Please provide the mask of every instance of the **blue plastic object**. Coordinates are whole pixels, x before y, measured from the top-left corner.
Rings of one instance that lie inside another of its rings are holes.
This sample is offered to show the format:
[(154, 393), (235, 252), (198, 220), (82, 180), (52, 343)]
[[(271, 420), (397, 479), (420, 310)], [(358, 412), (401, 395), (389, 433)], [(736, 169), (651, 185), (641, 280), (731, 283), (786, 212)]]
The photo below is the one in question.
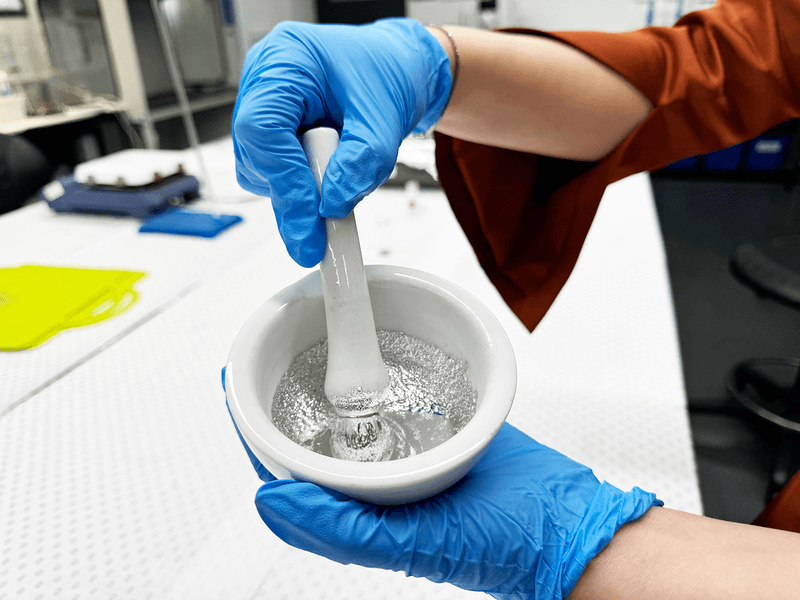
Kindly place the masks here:
[(669, 170), (682, 171), (686, 171), (694, 169), (697, 164), (698, 160), (696, 156), (692, 156), (672, 163), (664, 167), (664, 169)]
[(783, 166), (785, 154), (791, 138), (790, 134), (768, 136), (768, 135), (760, 136), (752, 140), (748, 147), (745, 163), (745, 167), (748, 172), (774, 172), (780, 170)]
[(703, 166), (706, 171), (717, 172), (729, 172), (736, 171), (740, 165), (743, 152), (744, 144), (738, 144), (727, 148), (710, 153), (704, 156), (703, 162)]
[(179, 209), (173, 209), (149, 218), (140, 226), (139, 233), (161, 233), (204, 237), (209, 238), (215, 237), (225, 230), (243, 220), (241, 216), (235, 215), (219, 215)]
[[(447, 102), (452, 85), (450, 62), (442, 46), (418, 21), (403, 19), (382, 19), (372, 24), (359, 26), (282, 22), (250, 50), (245, 61), (233, 118), (233, 139), (239, 185), (254, 193), (271, 197), (281, 236), (293, 260), (309, 268), (321, 261), (325, 246), (325, 218), (345, 218), (359, 201), (390, 177), (400, 144), (409, 133), (426, 131), (437, 122)], [(325, 172), (321, 198), (296, 134), (313, 126), (333, 127), (341, 132), (340, 143)]]
[(590, 469), (539, 443), (506, 422), (488, 447), (485, 454), (462, 480), (430, 500), (397, 507), (382, 507), (368, 504), (304, 481), (274, 479), (241, 439), (250, 460), (264, 483), (256, 494), (256, 506), (262, 519), (277, 536), (291, 545), (338, 562), (392, 570), (438, 582), (447, 582), (467, 590), (488, 592), (496, 598), (562, 599), (568, 595), (593, 557), (603, 549), (621, 526), (640, 517), (652, 506), (664, 505), (655, 495), (634, 487), (629, 493), (597, 480)]
[(182, 175), (170, 177), (161, 182), (139, 187), (86, 186), (76, 181), (74, 176), (70, 175), (53, 181), (40, 190), (39, 197), (48, 203), (51, 209), (57, 212), (103, 214), (133, 217), (139, 219), (143, 219), (199, 196), (199, 182), (194, 176)]

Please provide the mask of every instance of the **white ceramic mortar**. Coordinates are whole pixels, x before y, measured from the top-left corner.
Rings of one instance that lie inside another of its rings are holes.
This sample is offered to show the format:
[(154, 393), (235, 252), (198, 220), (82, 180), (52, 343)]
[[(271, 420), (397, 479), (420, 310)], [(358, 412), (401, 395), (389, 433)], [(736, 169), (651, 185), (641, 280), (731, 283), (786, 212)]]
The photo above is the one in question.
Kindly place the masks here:
[(267, 301), (246, 322), (233, 343), (226, 369), (227, 398), (235, 422), (253, 452), (274, 476), (313, 482), (362, 500), (378, 504), (402, 504), (431, 497), (455, 483), (469, 471), (503, 423), (512, 405), (516, 386), (516, 366), (513, 351), (505, 332), (489, 310), (464, 290), (432, 274), (401, 267), (372, 265), (365, 268), (377, 328), (400, 331), (434, 345), (450, 355), (468, 361), (468, 377), (478, 393), (477, 412), (466, 426), (451, 439), (428, 451), (404, 459), (375, 463), (359, 463), (327, 457), (300, 446), (281, 433), (270, 420), (272, 399), (279, 380), (296, 356), (326, 336), (326, 325), (319, 270), (313, 272)]

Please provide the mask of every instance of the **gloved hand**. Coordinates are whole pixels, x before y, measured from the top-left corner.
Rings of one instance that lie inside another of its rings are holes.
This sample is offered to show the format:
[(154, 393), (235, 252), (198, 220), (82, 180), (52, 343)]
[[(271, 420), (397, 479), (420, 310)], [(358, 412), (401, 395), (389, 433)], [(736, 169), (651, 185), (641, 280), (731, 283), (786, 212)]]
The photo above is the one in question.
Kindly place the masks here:
[(653, 495), (636, 487), (626, 493), (607, 483), (600, 483), (588, 468), (543, 445), (505, 423), (474, 468), (458, 483), (431, 499), (403, 506), (385, 507), (371, 505), (307, 482), (274, 479), (245, 444), (245, 449), (264, 484), (256, 493), (256, 506), (264, 522), (279, 538), (294, 546), (342, 563), (389, 569), (438, 582), (447, 582), (468, 590), (488, 592), (498, 598), (560, 599), (566, 597), (591, 559), (605, 547), (619, 527), (643, 515), (650, 506), (664, 504)]
[[(238, 182), (248, 191), (271, 197), (281, 235), (292, 258), (303, 266), (314, 266), (324, 254), (325, 230), (323, 218), (345, 218), (359, 201), (390, 177), (400, 144), (410, 132), (423, 132), (436, 123), (446, 104), (453, 83), (448, 56), (436, 39), (419, 23), (410, 19), (386, 19), (364, 26), (326, 25), (283, 22), (251, 49), (246, 57), (233, 119), (233, 136)], [(323, 183), (322, 203), (298, 136), (312, 126), (329, 126), (341, 131), (340, 143), (328, 166)]]

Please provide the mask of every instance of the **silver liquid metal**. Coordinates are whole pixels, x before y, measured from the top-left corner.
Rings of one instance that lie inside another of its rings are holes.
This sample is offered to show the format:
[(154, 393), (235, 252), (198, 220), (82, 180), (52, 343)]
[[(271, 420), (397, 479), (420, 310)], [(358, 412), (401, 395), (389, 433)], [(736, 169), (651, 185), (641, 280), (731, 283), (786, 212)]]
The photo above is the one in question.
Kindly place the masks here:
[[(381, 393), (376, 417), (340, 418), (324, 392), (324, 386), (327, 358), (327, 339), (322, 340), (296, 357), (278, 384), (272, 404), (272, 421), (281, 432), (295, 442), (318, 453), (348, 460), (373, 461), (401, 459), (434, 448), (460, 431), (476, 412), (477, 394), (467, 377), (467, 362), (451, 357), (436, 347), (401, 332), (378, 330), (377, 334), (380, 351), (390, 376), (390, 386)], [(342, 440), (343, 432), (348, 433), (345, 444)], [(387, 436), (393, 436), (387, 446)]]

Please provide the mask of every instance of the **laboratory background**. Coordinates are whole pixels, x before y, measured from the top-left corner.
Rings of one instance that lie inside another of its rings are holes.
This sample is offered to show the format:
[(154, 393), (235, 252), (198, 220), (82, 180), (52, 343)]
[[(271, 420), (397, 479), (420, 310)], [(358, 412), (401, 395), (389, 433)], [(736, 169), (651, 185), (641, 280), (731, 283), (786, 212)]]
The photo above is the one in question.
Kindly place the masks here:
[[(238, 332), (261, 304), (311, 271), (293, 263), (280, 239), (270, 201), (241, 189), (236, 180), (231, 124), (242, 65), (248, 49), (282, 21), (356, 24), (393, 16), (486, 29), (513, 26), (550, 30), (621, 31), (674, 24), (683, 14), (713, 5), (703, 0), (0, 0), (0, 599), (120, 599), (479, 598), (479, 594), (398, 574), (332, 562), (287, 546), (263, 524), (252, 502), (259, 482), (230, 420), (220, 376)], [(534, 438), (591, 467), (601, 481), (653, 490), (671, 508), (749, 524), (800, 467), (800, 417), (796, 376), (800, 357), (800, 122), (789, 121), (739, 145), (624, 179), (608, 187), (574, 272), (542, 323), (531, 334), (515, 317), (481, 269), (438, 184), (432, 136), (406, 138), (391, 177), (356, 209), (364, 263), (397, 265), (436, 274), (474, 295), (496, 317), (511, 342), (517, 366), (516, 396), (508, 420)]]

